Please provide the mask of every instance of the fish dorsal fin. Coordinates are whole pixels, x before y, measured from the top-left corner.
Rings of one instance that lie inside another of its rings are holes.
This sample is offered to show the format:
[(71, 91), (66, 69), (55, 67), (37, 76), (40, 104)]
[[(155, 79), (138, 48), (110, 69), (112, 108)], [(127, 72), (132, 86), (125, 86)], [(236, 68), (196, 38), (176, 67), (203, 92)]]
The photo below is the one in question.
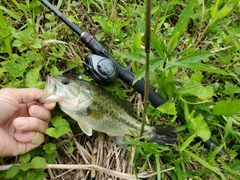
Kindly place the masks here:
[(92, 136), (92, 128), (86, 124), (81, 122), (78, 122), (79, 126), (84, 133), (89, 136)]

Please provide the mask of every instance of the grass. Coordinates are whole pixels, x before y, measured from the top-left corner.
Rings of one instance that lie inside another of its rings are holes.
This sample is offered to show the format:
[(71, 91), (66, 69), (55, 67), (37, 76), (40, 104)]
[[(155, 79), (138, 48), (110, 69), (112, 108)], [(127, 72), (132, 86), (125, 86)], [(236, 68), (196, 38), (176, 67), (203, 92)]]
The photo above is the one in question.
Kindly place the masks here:
[[(52, 126), (46, 131), (48, 135), (46, 143), (40, 147), (24, 155), (12, 158), (2, 158), (0, 162), (4, 165), (15, 163), (22, 164), (0, 172), (0, 177), (4, 179), (36, 179), (62, 177), (66, 179), (94, 177), (101, 179), (109, 177), (123, 179), (131, 178), (135, 179), (137, 174), (142, 178), (148, 176), (144, 173), (149, 172), (148, 179), (238, 179), (240, 172), (240, 160), (239, 153), (240, 135), (239, 131), (240, 121), (240, 78), (240, 36), (239, 19), (240, 15), (239, 2), (235, 0), (225, 1), (221, 0), (211, 1), (184, 0), (163, 1), (152, 0), (150, 78), (151, 86), (155, 88), (160, 95), (169, 101), (156, 109), (149, 105), (147, 112), (149, 124), (175, 124), (178, 128), (178, 136), (176, 144), (170, 147), (161, 147), (153, 143), (140, 141), (136, 138), (128, 140), (126, 149), (119, 149), (107, 136), (97, 133), (92, 137), (86, 137), (76, 126), (75, 122), (65, 115), (57, 108), (53, 112)], [(52, 13), (38, 1), (8, 1), (4, 0), (0, 6), (0, 79), (1, 87), (34, 87), (43, 88), (46, 75), (66, 75), (75, 76), (83, 73), (83, 60), (89, 52), (76, 35)], [(83, 30), (91, 33), (102, 43), (123, 66), (127, 66), (131, 62), (132, 71), (136, 73), (135, 81), (145, 76), (144, 34), (145, 30), (145, 2), (134, 0), (129, 1), (103, 0), (94, 1), (90, 0), (74, 1), (59, 1), (55, 5), (72, 21)], [(136, 113), (140, 118), (143, 108), (142, 99), (129, 87), (119, 80), (114, 85), (105, 88), (120, 98), (131, 101), (135, 108)], [(219, 148), (207, 150), (202, 147), (201, 142), (194, 141), (197, 136), (206, 141), (210, 137), (219, 144)], [(228, 162), (225, 157), (218, 154), (222, 148), (231, 156)], [(186, 119), (187, 124), (181, 124), (177, 119), (177, 113)], [(59, 167), (68, 163), (86, 165), (78, 167)], [(92, 79), (84, 73), (83, 78), (90, 81)], [(44, 172), (43, 167), (49, 169)]]

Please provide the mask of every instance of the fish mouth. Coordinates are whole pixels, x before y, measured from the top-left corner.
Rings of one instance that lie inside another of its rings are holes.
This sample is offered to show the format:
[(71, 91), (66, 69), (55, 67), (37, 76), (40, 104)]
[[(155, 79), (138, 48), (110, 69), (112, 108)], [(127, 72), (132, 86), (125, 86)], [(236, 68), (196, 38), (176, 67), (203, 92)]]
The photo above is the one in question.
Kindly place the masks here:
[(44, 90), (49, 91), (47, 92), (52, 92), (54, 88), (55, 84), (55, 82), (54, 77), (51, 76), (47, 76), (46, 83)]
[(54, 77), (50, 76), (47, 76), (46, 80), (46, 84), (44, 89), (47, 93), (43, 96), (38, 99), (37, 101), (40, 103), (46, 103), (48, 100), (47, 99), (54, 94), (55, 89), (56, 89), (55, 85), (55, 81)]

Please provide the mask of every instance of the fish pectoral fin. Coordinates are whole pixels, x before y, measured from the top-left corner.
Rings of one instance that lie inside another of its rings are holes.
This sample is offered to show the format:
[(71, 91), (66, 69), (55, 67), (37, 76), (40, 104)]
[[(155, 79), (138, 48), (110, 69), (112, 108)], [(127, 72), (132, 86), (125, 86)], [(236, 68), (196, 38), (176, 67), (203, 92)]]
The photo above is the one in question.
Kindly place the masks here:
[(92, 128), (86, 124), (84, 123), (78, 122), (79, 126), (84, 133), (89, 136), (92, 136)]

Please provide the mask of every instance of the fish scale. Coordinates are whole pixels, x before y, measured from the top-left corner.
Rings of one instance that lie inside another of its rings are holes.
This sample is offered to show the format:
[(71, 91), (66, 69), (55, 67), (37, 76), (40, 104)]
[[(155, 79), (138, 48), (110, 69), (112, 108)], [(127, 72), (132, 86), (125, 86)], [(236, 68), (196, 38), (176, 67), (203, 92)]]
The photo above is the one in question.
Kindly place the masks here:
[[(141, 126), (138, 124), (134, 123), (134, 119), (129, 115), (125, 112), (121, 112), (113, 113), (115, 112), (111, 110), (113, 109), (108, 109), (108, 107), (106, 106), (104, 107), (102, 103), (102, 105), (97, 103), (98, 102), (92, 102), (94, 103), (90, 106), (91, 109), (91, 106), (95, 109), (95, 108), (98, 109), (104, 114), (104, 117), (99, 121), (104, 121), (100, 123), (107, 124), (108, 124), (108, 128), (113, 128), (107, 131), (109, 132), (107, 134), (111, 136), (111, 134), (117, 134), (122, 135), (127, 134), (131, 131), (132, 132), (140, 131)], [(132, 119), (132, 121), (128, 121), (125, 119)], [(117, 106), (115, 103), (114, 106)], [(113, 121), (117, 121), (117, 123), (115, 122)], [(100, 130), (101, 129), (97, 130), (100, 131)], [(107, 117), (106, 115), (107, 113)], [(120, 133), (119, 131), (120, 129)]]
[[(92, 83), (77, 79), (62, 77), (64, 76), (55, 76), (57, 77), (48, 76), (46, 85), (45, 89), (48, 93), (44, 96), (38, 99), (39, 102), (57, 102), (62, 111), (69, 115), (73, 119), (77, 121), (80, 127), (84, 133), (90, 136), (92, 135), (92, 130), (93, 130), (105, 133), (110, 136), (115, 137), (123, 137), (126, 135), (130, 135), (139, 136), (141, 127), (141, 123), (130, 113), (130, 109), (127, 102), (119, 99), (114, 96), (109, 92), (102, 88)], [(174, 143), (176, 136), (176, 129), (174, 126), (166, 125), (160, 125), (154, 126), (144, 125), (144, 131), (143, 136), (146, 140), (155, 142), (161, 145), (165, 145)]]

